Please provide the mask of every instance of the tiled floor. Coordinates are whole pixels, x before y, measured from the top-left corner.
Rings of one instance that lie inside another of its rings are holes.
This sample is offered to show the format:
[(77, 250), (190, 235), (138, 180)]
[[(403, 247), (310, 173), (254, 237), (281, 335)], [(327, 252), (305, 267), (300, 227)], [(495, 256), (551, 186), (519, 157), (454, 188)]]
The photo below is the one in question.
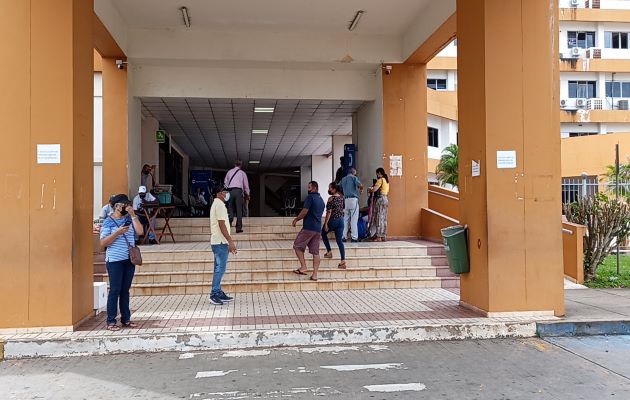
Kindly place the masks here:
[(267, 292), (238, 294), (234, 302), (223, 306), (212, 306), (205, 295), (138, 296), (131, 299), (132, 319), (139, 325), (137, 329), (128, 329), (117, 332), (110, 332), (105, 329), (105, 312), (101, 313), (81, 325), (75, 332), (3, 334), (5, 340), (34, 339), (70, 339), (74, 337), (124, 335), (189, 332), (200, 331), (229, 331), (269, 329), (355, 327), (458, 324), (534, 320), (522, 317), (486, 318), (459, 305), (459, 294), (457, 289), (377, 289), (371, 290), (315, 291), (291, 292)]

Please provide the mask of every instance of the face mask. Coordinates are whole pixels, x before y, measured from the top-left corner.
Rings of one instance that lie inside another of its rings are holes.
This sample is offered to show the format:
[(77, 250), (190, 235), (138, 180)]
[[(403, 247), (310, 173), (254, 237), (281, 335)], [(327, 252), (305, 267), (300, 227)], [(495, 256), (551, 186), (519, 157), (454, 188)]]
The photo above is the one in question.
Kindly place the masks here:
[(124, 216), (128, 214), (128, 210), (127, 212), (126, 208), (122, 208), (124, 209), (121, 209), (120, 214)]
[(228, 202), (230, 198), (230, 194), (228, 191), (225, 195), (225, 200), (223, 201)]
[(333, 191), (329, 190), (328, 189), (328, 194), (332, 196), (334, 193)]
[(143, 194), (139, 194), (139, 196), (142, 200), (143, 199), (146, 197), (146, 194), (142, 193)]

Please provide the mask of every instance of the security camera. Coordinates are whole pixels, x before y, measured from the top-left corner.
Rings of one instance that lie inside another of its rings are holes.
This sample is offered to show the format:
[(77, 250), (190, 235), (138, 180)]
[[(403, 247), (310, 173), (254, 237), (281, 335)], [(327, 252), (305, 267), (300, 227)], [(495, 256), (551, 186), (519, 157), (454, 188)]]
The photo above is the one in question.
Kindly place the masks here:
[(390, 75), (392, 71), (393, 67), (390, 65), (388, 65), (384, 67), (385, 71), (386, 76), (387, 75)]
[(125, 64), (127, 64), (127, 62), (120, 59), (117, 59), (115, 62), (117, 68), (121, 70), (123, 70), (125, 68)]

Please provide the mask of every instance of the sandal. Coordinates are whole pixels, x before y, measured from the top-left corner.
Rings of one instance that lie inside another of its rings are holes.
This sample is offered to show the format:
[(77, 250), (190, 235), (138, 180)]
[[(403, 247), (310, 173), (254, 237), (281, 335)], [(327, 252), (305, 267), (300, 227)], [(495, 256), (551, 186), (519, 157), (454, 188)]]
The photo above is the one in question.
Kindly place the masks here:
[(122, 328), (119, 325), (115, 324), (108, 324), (106, 329), (110, 331), (118, 331)]
[(345, 261), (342, 261), (342, 262), (338, 264), (338, 268), (341, 269), (346, 269), (346, 265)]
[(131, 321), (129, 321), (121, 324), (125, 328), (137, 328), (137, 324)]
[(307, 273), (300, 270), (301, 269), (295, 269), (297, 270), (293, 270), (293, 274), (294, 273), (298, 275), (307, 275)]
[(312, 275), (309, 279), (312, 281), (316, 281), (315, 282), (319, 280), (317, 278), (313, 278), (313, 277)]
[(329, 259), (333, 258), (332, 252), (327, 252), (324, 254), (324, 258), (328, 258)]

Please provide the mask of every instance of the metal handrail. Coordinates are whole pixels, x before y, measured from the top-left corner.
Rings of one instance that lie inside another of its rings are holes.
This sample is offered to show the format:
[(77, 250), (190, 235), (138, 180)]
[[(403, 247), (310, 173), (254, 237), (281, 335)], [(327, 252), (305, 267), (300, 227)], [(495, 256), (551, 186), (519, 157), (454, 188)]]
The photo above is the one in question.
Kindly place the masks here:
[(562, 228), (562, 232), (565, 233), (572, 235), (574, 234), (574, 232), (568, 229), (564, 228)]

